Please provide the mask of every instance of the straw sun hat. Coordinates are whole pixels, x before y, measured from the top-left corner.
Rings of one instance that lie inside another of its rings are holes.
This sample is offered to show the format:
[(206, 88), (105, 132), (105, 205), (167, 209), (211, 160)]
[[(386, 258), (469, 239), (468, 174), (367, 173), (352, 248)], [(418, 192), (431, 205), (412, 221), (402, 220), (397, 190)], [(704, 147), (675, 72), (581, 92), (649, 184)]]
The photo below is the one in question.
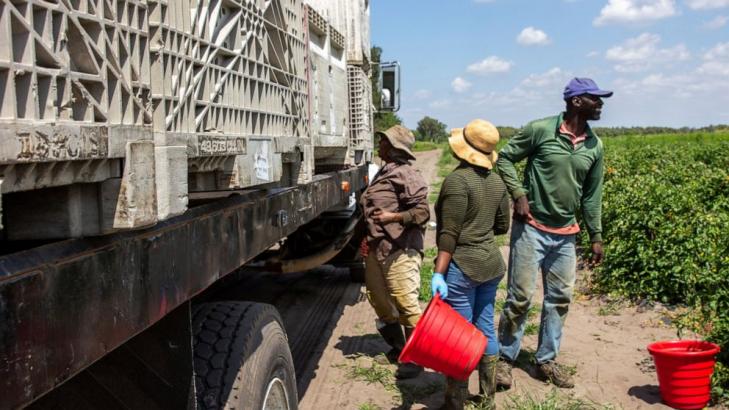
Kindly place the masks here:
[(416, 158), (412, 151), (415, 140), (413, 133), (405, 127), (400, 125), (395, 125), (383, 132), (377, 132), (376, 135), (382, 138), (383, 137), (389, 141), (393, 148), (403, 151), (410, 158), (414, 160)]
[(463, 128), (456, 128), (451, 130), (451, 135), (449, 138), (449, 143), (451, 148), (457, 157), (473, 165), (489, 169), (492, 169), (497, 159), (496, 147), (499, 141), (499, 135), (498, 131), (494, 125), (487, 121), (479, 119), (475, 119), (470, 122)]

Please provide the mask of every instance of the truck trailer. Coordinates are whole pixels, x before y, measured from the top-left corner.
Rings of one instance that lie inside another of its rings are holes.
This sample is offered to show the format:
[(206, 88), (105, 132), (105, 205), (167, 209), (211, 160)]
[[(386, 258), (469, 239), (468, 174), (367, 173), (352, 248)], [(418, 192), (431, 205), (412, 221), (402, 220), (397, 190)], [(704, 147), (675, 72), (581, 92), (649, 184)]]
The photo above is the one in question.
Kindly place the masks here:
[[(367, 184), (372, 154), (372, 96), (368, 0), (0, 0), (0, 309), (0, 408), (187, 408), (296, 409), (298, 400), (291, 354), (279, 314), (273, 306), (255, 302), (220, 300), (214, 290), (246, 276), (230, 274), (253, 261), (264, 268), (282, 272), (303, 271), (333, 260), (350, 267), (355, 277), (364, 269), (357, 251), (359, 212), (355, 203)], [(398, 95), (398, 64), (379, 65), (389, 95)]]

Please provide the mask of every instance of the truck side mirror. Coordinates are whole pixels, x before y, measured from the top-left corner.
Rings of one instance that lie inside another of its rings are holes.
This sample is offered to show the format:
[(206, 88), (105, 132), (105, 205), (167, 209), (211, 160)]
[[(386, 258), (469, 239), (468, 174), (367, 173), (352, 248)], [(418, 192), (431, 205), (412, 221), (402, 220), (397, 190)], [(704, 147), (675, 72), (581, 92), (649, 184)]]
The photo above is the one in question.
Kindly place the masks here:
[(399, 110), (400, 106), (400, 66), (398, 62), (387, 62), (383, 63), (380, 63), (380, 76), (379, 81), (381, 93), (380, 111), (384, 111), (395, 112)]

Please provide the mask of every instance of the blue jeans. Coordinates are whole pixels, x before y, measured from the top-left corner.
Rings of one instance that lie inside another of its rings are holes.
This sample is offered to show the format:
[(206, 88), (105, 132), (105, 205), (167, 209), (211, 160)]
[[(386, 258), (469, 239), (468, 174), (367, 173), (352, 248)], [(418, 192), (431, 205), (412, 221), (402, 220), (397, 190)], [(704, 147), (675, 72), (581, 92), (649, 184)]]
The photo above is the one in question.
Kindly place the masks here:
[(487, 338), (488, 342), (485, 354), (496, 355), (500, 352), (494, 324), (494, 306), (496, 293), (499, 283), (503, 276), (498, 277), (482, 283), (475, 282), (465, 275), (455, 263), (450, 262), (446, 276), (446, 281), (448, 288), (448, 295), (445, 301), (463, 317), (477, 327)]
[(541, 268), (544, 292), (536, 360), (538, 365), (555, 359), (559, 351), (563, 325), (571, 302), (575, 282), (576, 258), (575, 243), (576, 235), (560, 235), (543, 232), (530, 225), (515, 220), (512, 226), (508, 272), (508, 282), (507, 299), (499, 323), (500, 356), (510, 361), (515, 361), (519, 353), (528, 311), (536, 286), (537, 275)]

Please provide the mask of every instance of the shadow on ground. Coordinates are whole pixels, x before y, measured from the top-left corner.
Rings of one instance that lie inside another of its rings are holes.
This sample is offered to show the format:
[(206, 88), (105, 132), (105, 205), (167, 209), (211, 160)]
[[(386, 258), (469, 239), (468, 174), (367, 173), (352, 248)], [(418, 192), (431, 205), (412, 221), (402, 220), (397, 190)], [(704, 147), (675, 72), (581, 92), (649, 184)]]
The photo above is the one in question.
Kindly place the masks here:
[(629, 389), (628, 392), (629, 395), (637, 398), (651, 405), (660, 403), (661, 401), (659, 386), (655, 385), (644, 385), (642, 386), (634, 386)]

